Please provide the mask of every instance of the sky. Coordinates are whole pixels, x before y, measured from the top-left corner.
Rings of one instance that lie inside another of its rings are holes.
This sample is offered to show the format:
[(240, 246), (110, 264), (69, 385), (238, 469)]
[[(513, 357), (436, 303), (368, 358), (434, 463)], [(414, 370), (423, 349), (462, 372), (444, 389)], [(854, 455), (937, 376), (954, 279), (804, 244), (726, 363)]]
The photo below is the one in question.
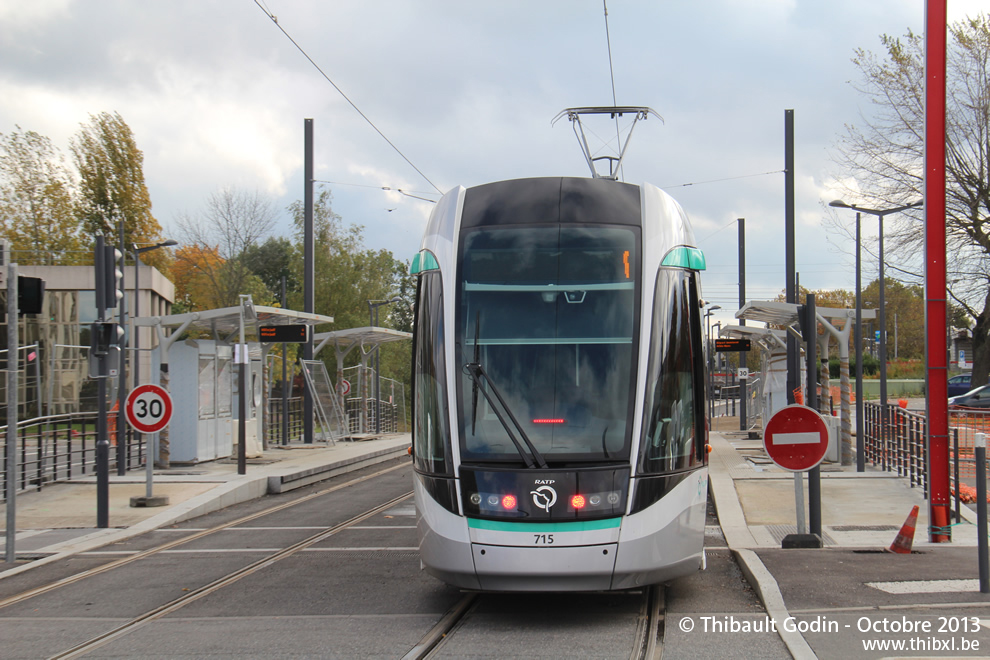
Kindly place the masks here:
[[(859, 79), (851, 60), (857, 47), (881, 53), (880, 36), (924, 32), (924, 0), (609, 0), (607, 22), (601, 0), (333, 0), (171, 0), (157, 3), (132, 0), (0, 0), (0, 133), (26, 129), (48, 136), (68, 158), (70, 139), (93, 114), (120, 112), (144, 154), (144, 173), (156, 216), (168, 238), (179, 234), (177, 219), (203, 212), (208, 195), (224, 187), (270, 195), (282, 210), (303, 196), (304, 118), (314, 120), (315, 178), (333, 191), (333, 209), (346, 223), (364, 226), (365, 245), (408, 261), (418, 249), (427, 218), (439, 193), (498, 180), (537, 176), (589, 176), (589, 171), (568, 120), (551, 121), (567, 107), (614, 105), (628, 105), (652, 107), (659, 115), (637, 125), (623, 166), (622, 180), (661, 186), (685, 207), (709, 266), (702, 280), (705, 299), (722, 307), (711, 319), (729, 323), (738, 305), (737, 218), (746, 218), (746, 299), (772, 299), (784, 289), (784, 114), (794, 110), (797, 268), (802, 286), (812, 289), (854, 288), (851, 240), (823, 226), (839, 173), (830, 158), (846, 124), (859, 124), (869, 108), (850, 83)], [(603, 156), (616, 148), (614, 123), (589, 124), (592, 150)], [(980, 0), (948, 0), (950, 22), (986, 8)], [(290, 214), (285, 210), (275, 233), (290, 235)], [(864, 285), (877, 276), (864, 271)]]

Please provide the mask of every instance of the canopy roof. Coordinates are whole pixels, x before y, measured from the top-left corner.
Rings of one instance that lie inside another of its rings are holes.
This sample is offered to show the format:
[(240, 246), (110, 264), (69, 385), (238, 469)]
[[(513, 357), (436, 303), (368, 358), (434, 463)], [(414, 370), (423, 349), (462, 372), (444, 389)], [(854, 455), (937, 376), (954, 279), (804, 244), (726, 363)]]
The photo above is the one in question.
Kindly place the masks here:
[[(241, 305), (231, 307), (163, 316), (138, 317), (134, 319), (135, 325), (151, 327), (209, 331), (219, 338), (225, 338), (239, 331), (242, 309)], [(250, 330), (256, 334), (258, 326), (304, 324), (314, 326), (324, 324), (333, 323), (334, 317), (272, 307), (255, 305), (244, 307), (244, 323), (246, 331)], [(249, 313), (252, 307), (255, 314)]]

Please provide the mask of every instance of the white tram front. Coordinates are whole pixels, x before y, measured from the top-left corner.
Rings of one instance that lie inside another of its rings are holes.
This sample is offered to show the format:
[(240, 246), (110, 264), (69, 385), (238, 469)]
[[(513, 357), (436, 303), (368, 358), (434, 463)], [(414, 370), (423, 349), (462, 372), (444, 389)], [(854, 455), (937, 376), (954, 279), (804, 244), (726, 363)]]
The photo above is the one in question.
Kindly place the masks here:
[(705, 413), (705, 366), (699, 273), (705, 266), (685, 213), (671, 197), (652, 185), (637, 186), (606, 179), (556, 177), (514, 180), (452, 190), (437, 203), (412, 270), (418, 277), (413, 366), (415, 492), (422, 563), (429, 573), (457, 587), (489, 591), (555, 591), (624, 589), (668, 580), (703, 568), (707, 490), (707, 431)]

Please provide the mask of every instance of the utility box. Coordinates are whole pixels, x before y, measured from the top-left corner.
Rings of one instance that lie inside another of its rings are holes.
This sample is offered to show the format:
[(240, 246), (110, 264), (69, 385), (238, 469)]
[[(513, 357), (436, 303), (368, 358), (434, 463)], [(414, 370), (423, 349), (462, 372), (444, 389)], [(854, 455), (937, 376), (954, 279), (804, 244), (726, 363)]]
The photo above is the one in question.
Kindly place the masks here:
[[(172, 345), (169, 350), (169, 387), (174, 409), (170, 430), (170, 461), (177, 463), (194, 463), (236, 456), (238, 436), (238, 369), (233, 360), (233, 345), (213, 340), (190, 339)], [(246, 430), (247, 457), (261, 456), (262, 445), (258, 431), (262, 408), (261, 393), (262, 373), (261, 350), (259, 343), (249, 343), (250, 362)]]

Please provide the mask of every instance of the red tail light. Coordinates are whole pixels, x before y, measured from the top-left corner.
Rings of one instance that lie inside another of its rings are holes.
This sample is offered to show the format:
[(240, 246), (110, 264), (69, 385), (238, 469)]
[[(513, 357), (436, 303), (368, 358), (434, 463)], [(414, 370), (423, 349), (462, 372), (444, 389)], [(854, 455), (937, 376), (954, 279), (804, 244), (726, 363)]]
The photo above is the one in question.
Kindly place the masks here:
[(504, 496), (501, 501), (502, 507), (507, 510), (512, 510), (516, 508), (517, 504), (517, 498), (513, 495), (509, 494)]
[(571, 506), (575, 509), (581, 509), (585, 507), (586, 503), (585, 497), (579, 494), (575, 495), (571, 498)]
[(532, 420), (532, 423), (537, 424), (562, 424), (566, 423), (566, 420), (562, 418), (538, 418)]

